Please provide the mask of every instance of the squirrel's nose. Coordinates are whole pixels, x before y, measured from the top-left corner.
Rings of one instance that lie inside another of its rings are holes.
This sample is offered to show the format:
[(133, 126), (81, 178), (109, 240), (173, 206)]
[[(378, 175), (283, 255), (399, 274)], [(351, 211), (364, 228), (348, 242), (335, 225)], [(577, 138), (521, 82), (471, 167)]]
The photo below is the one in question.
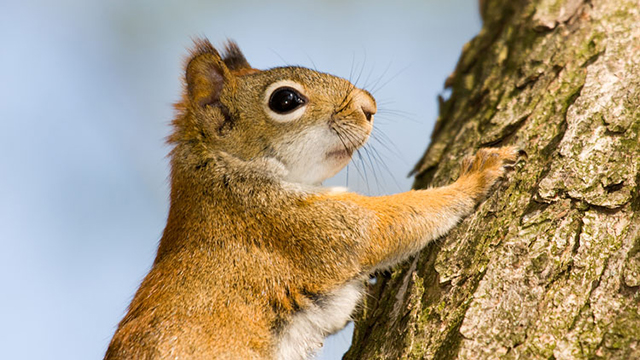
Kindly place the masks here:
[(375, 100), (370, 93), (364, 90), (357, 89), (353, 97), (353, 103), (355, 108), (360, 108), (366, 118), (370, 123), (373, 119), (373, 115), (377, 112), (377, 108)]

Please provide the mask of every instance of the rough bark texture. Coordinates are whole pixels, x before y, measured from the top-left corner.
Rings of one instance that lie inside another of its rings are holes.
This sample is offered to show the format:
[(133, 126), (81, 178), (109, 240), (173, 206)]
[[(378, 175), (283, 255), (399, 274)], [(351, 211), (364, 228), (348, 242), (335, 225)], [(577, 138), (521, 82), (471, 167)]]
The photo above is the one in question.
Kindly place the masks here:
[(445, 185), (456, 178), (460, 159), (482, 146), (517, 144), (530, 155), (471, 216), (446, 237), (428, 247), (419, 256), (388, 274), (382, 274), (365, 302), (355, 326), (354, 343), (344, 358), (348, 359), (640, 359), (640, 89), (640, 0), (487, 0), (482, 4), (485, 24), (480, 34), (465, 47), (456, 70), (446, 83), (453, 90), (450, 99), (443, 102), (430, 147), (417, 167), (416, 188)]

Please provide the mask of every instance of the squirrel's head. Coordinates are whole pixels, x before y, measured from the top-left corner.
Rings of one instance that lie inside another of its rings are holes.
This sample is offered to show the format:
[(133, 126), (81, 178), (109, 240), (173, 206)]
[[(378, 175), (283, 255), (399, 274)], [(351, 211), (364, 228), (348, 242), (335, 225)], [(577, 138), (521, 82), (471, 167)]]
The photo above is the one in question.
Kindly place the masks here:
[(222, 55), (207, 40), (195, 40), (195, 47), (187, 61), (183, 101), (177, 107), (181, 112), (174, 122), (175, 130), (169, 141), (178, 145), (191, 144), (196, 157), (205, 156), (211, 152), (222, 151), (248, 161), (268, 157), (275, 158), (284, 164), (288, 172), (286, 180), (294, 182), (314, 184), (333, 176), (349, 162), (354, 151), (363, 145), (370, 135), (376, 106), (374, 98), (366, 91), (357, 88), (345, 79), (301, 67), (282, 67), (261, 71), (251, 67), (235, 43), (229, 41)]

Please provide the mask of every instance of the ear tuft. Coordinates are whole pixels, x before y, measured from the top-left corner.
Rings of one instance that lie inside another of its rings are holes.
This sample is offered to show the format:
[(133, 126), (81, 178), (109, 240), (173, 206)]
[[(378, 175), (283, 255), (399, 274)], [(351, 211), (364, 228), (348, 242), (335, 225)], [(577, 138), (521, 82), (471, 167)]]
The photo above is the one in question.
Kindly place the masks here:
[(223, 58), (224, 62), (231, 71), (235, 71), (242, 72), (242, 70), (253, 70), (238, 46), (237, 43), (229, 39), (225, 45), (225, 50)]
[(219, 53), (205, 37), (201, 39), (194, 39), (195, 46), (192, 50), (187, 62), (185, 75), (187, 96), (190, 101), (202, 107), (215, 104), (219, 101), (221, 91), (226, 83), (231, 80), (232, 75)]
[(207, 38), (193, 38), (194, 46), (195, 47), (191, 50), (191, 54), (190, 58), (193, 59), (199, 55), (206, 54), (211, 54), (220, 57), (218, 52)]

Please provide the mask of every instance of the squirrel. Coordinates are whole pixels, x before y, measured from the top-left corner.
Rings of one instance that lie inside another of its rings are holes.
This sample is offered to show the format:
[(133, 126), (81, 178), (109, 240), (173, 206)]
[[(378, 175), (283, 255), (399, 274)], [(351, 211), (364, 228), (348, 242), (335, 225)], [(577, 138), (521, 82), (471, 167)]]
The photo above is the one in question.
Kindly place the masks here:
[(169, 136), (171, 172), (170, 211), (151, 270), (140, 285), (106, 352), (105, 360), (138, 359), (306, 359), (322, 346), (325, 337), (345, 327), (365, 291), (365, 282), (373, 272), (396, 265), (422, 249), (428, 243), (448, 232), (486, 196), (489, 190), (517, 160), (521, 152), (516, 147), (484, 148), (462, 161), (459, 179), (447, 186), (371, 198), (339, 188), (322, 188), (321, 183), (347, 165), (353, 153), (366, 142), (372, 130), (376, 102), (370, 93), (341, 78), (302, 67), (291, 66), (260, 70), (251, 67), (235, 42), (229, 41), (219, 53), (207, 39), (196, 39), (186, 63), (183, 98), (176, 106), (173, 133)]

